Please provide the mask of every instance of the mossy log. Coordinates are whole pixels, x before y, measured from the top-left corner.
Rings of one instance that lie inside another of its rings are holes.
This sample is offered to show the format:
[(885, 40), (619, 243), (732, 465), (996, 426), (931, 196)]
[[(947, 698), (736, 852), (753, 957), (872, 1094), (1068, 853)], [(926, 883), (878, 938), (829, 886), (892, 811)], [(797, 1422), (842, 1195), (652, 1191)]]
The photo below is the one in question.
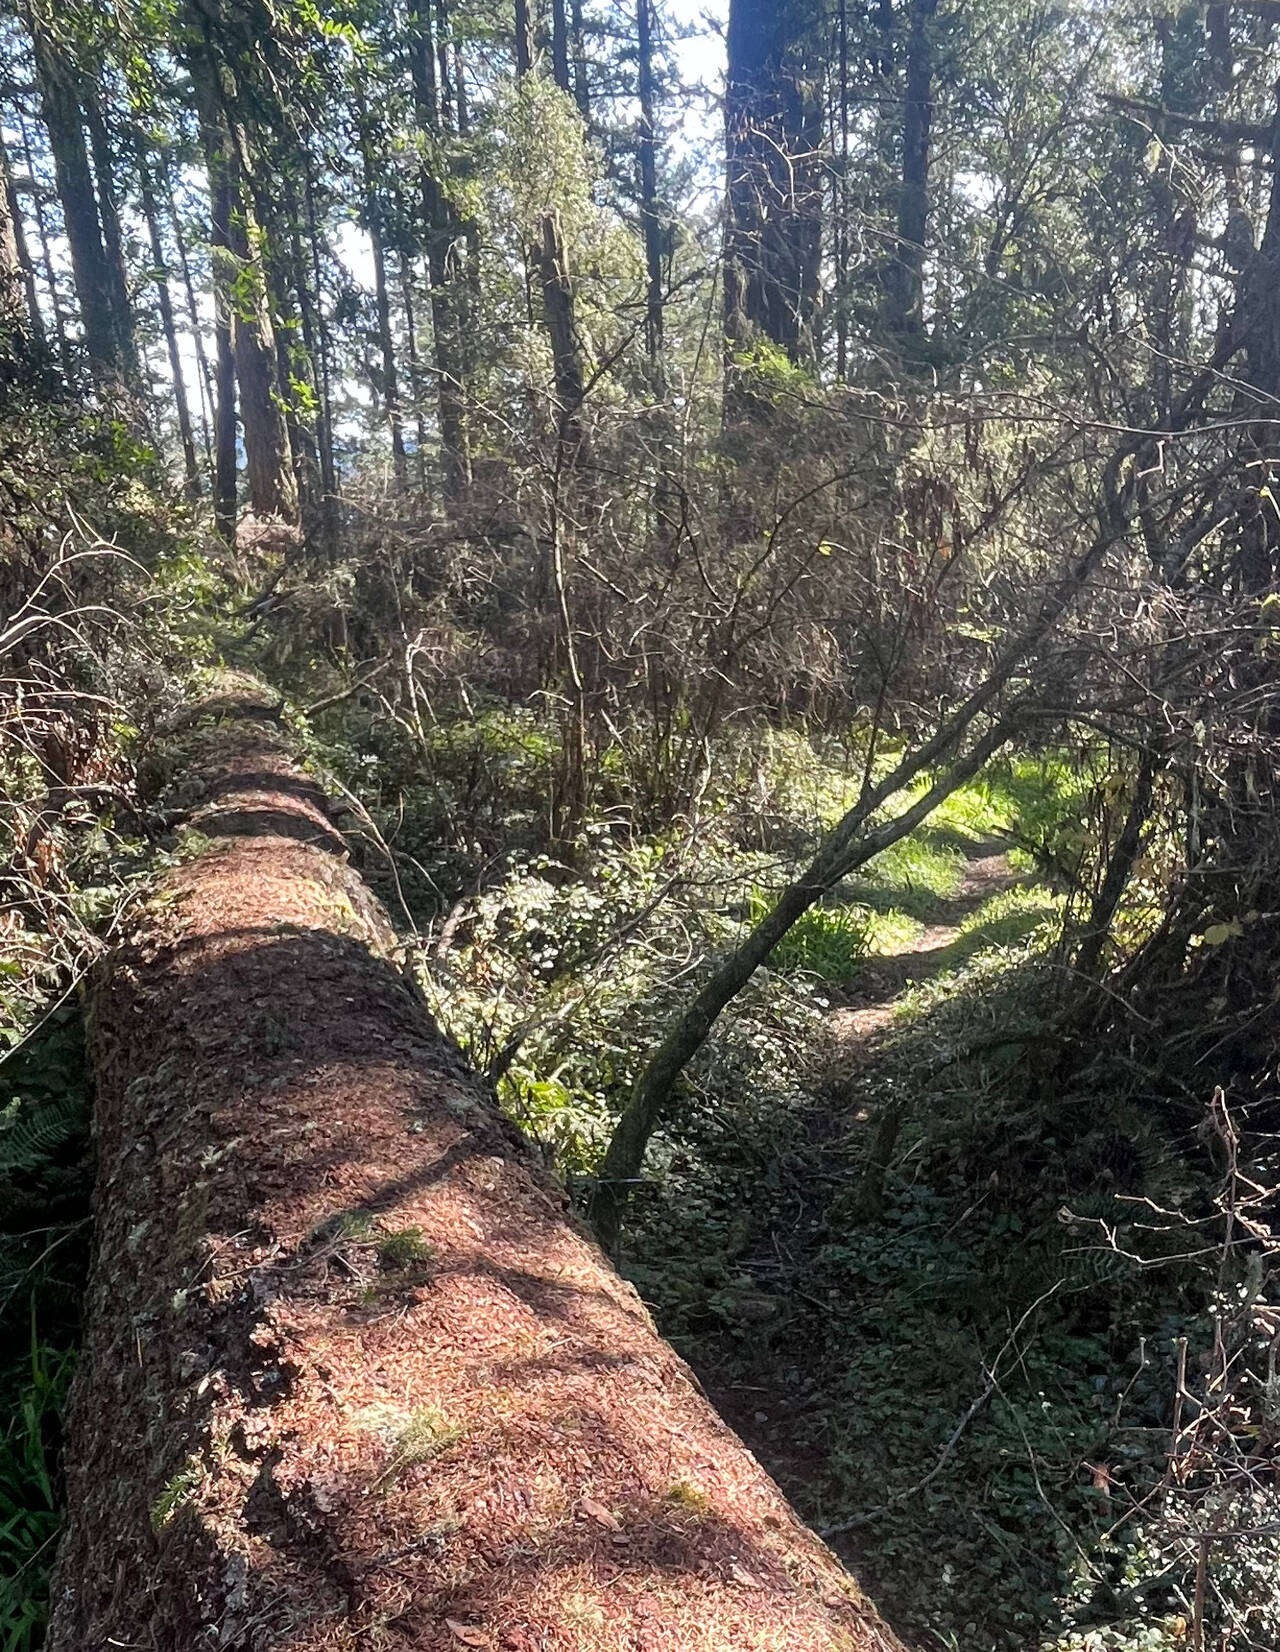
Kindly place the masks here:
[(459, 1648), (733, 1652), (901, 1652), (900, 1643), (714, 1410), (633, 1293), (567, 1212), (560, 1191), (427, 1015), (381, 908), (350, 864), (319, 789), (295, 767), (276, 730), (242, 720), (222, 729), (197, 765), (205, 801), (192, 818), (201, 851), (169, 872), (95, 983), (91, 1028), (98, 1157), (95, 1248), (84, 1349), (67, 1420), (68, 1518), (54, 1581), (50, 1652)]

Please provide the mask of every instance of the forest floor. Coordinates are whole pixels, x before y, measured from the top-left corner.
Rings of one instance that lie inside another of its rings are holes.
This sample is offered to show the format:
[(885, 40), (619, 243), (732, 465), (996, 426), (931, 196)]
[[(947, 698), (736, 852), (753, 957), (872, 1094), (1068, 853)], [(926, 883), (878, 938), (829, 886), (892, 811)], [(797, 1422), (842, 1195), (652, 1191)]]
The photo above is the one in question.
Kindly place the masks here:
[[(880, 916), (865, 957), (820, 987), (827, 1006), (811, 1037), (811, 1063), (790, 1095), (743, 1092), (719, 1129), (693, 1120), (677, 1145), (675, 1194), (641, 1228), (631, 1272), (717, 1404), (804, 1515), (851, 1564), (901, 1636), (929, 1652), (1092, 1648), (1095, 1624), (1118, 1625), (1106, 1645), (1165, 1646), (1164, 1598), (1128, 1599), (1126, 1545), (1103, 1541), (1107, 1507), (1094, 1486), (1093, 1464), (1112, 1461), (1135, 1489), (1153, 1468), (1168, 1371), (1134, 1364), (1133, 1323), (1163, 1329), (1169, 1309), (1145, 1300), (1119, 1264), (1076, 1240), (1062, 1210), (1109, 1199), (1113, 1169), (1140, 1182), (1161, 1151), (1120, 1108), (1111, 1117), (1041, 1081), (1045, 1013), (1054, 991), (1057, 900), (1013, 840), (976, 821), (963, 838), (949, 822), (879, 883), (848, 891)], [(884, 1185), (871, 1213), (859, 1202), (871, 1149), (886, 1115), (894, 1115)], [(946, 845), (951, 876), (938, 878), (921, 851)]]
[[(687, 1350), (697, 1366), (704, 1362), (713, 1399), (788, 1491), (854, 1564), (865, 1564), (865, 1544), (841, 1528), (872, 1529), (889, 1507), (864, 1509), (850, 1521), (823, 1521), (821, 1510), (842, 1512), (844, 1465), (831, 1439), (844, 1431), (849, 1397), (838, 1354), (826, 1365), (814, 1341), (812, 1311), (829, 1312), (831, 1293), (813, 1290), (825, 1271), (832, 1235), (848, 1222), (849, 1174), (836, 1174), (817, 1182), (807, 1224), (810, 1243), (794, 1232), (789, 1246), (773, 1234), (773, 1258), (743, 1258), (753, 1278), (769, 1287), (761, 1302), (777, 1306), (777, 1324), (756, 1345), (746, 1370), (740, 1369), (744, 1350), (738, 1336), (699, 1338)], [(894, 1025), (911, 1020), (914, 989), (961, 973), (968, 962), (993, 944), (980, 920), (984, 910), (1011, 889), (1035, 892), (1038, 879), (1013, 865), (1008, 840), (982, 836), (966, 850), (956, 887), (914, 908), (919, 928), (888, 933), (882, 947), (866, 958), (851, 981), (833, 988), (825, 1025), (830, 1036), (813, 1083), (814, 1104), (806, 1120), (806, 1135), (843, 1166), (862, 1173), (880, 1115), (900, 1087), (902, 1056), (893, 1046)], [(806, 1404), (796, 1405), (796, 1376), (806, 1370), (811, 1388)], [(907, 1502), (900, 1489), (889, 1494), (892, 1505)], [(922, 1457), (919, 1479), (934, 1466)]]
[(847, 992), (846, 1001), (832, 1007), (827, 1022), (836, 1041), (850, 1051), (869, 1046), (877, 1035), (892, 1023), (908, 985), (929, 980), (958, 965), (964, 946), (963, 920), (973, 916), (992, 897), (1026, 882), (1025, 876), (1011, 868), (1007, 842), (995, 838), (976, 841), (967, 855), (959, 887), (950, 895), (937, 895), (923, 917), (920, 930), (902, 936), (886, 950), (867, 960)]

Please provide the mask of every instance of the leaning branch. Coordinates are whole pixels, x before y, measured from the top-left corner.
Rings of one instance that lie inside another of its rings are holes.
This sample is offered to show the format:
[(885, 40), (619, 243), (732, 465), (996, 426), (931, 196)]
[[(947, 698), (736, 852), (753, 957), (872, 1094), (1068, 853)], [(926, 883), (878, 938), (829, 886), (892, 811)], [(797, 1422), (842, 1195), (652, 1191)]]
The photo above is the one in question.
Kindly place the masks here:
[(1104, 557), (1125, 536), (1131, 522), (1135, 487), (1133, 458), (1148, 442), (1181, 429), (1204, 399), (1233, 347), (1229, 329), (1219, 342), (1214, 358), (1183, 395), (1170, 420), (1159, 430), (1130, 430), (1118, 444), (1102, 474), (1098, 528), (1090, 543), (1043, 600), (1031, 623), (1012, 639), (988, 675), (928, 740), (916, 747), (877, 785), (868, 779), (857, 802), (834, 827), (805, 873), (782, 891), (775, 905), (714, 972), (651, 1054), (620, 1117), (602, 1163), (591, 1216), (605, 1246), (615, 1245), (628, 1193), (639, 1177), (649, 1142), (676, 1081), (706, 1041), (720, 1015), (802, 915), (845, 877), (914, 829), (1010, 739), (1020, 719), (1022, 704), (998, 718), (964, 755), (957, 758), (914, 805), (878, 827), (871, 824), (880, 810), (919, 778), (953, 757), (1085, 588)]

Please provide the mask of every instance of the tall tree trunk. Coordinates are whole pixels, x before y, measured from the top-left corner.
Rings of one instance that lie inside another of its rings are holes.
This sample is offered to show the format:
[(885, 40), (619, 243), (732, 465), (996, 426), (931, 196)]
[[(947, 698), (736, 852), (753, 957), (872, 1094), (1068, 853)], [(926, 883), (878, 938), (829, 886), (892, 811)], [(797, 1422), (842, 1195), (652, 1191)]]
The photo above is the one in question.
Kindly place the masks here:
[[(461, 39), (455, 33), (452, 54), (454, 70), (453, 77), (456, 117), (456, 129), (459, 137), (469, 136), (470, 126), (469, 100), (466, 88), (466, 63)], [(446, 15), (444, 0), (441, 0), (440, 13), (443, 21)]]
[(310, 151), (304, 153), (304, 198), (311, 269), (310, 298), (305, 276), (300, 273), (299, 288), (302, 298), (304, 325), (309, 325), (308, 345), (318, 368), (319, 404), (317, 430), (322, 482), (330, 531), (336, 526), (335, 513), (339, 490), (333, 438), (332, 391), (332, 347), (323, 292), (321, 261), (321, 234), (315, 196), (315, 180)]
[(111, 298), (111, 277), (103, 242), (79, 101), (72, 71), (39, 21), (31, 19), (33, 53), (45, 124), (49, 135), (86, 352), (94, 378), (104, 387), (118, 387), (122, 364)]
[(533, 39), (532, 24), (528, 0), (514, 0), (514, 43), (516, 72), (518, 77), (523, 77), (531, 71), (533, 63)]
[(271, 309), (262, 234), (249, 190), (241, 188), (232, 214), (231, 251), (235, 260), (235, 303), (232, 319), (232, 342), (239, 393), (250, 503), (257, 516), (278, 516), (291, 523), (297, 520), (299, 503), (296, 478), (282, 404), (275, 329)]
[(34, 336), (38, 312), (34, 307), (34, 289), (21, 240), (21, 218), (2, 132), (0, 132), (0, 346)]
[(570, 68), (568, 30), (565, 0), (551, 0), (553, 78), (556, 85), (568, 95), (573, 96), (573, 87)]
[(664, 317), (663, 230), (658, 206), (654, 71), (653, 66), (653, 0), (637, 0), (638, 89), (639, 111), (638, 150), (643, 236), (647, 276), (645, 342), (651, 379), (660, 397), (662, 393), (662, 358)]
[[(574, 286), (560, 212), (552, 208), (543, 214), (530, 255), (537, 274), (544, 320), (552, 349), (558, 474), (577, 465), (583, 455), (582, 407), (585, 395), (586, 373), (582, 346), (575, 319)], [(522, 82), (532, 74), (527, 0), (515, 0), (515, 14), (518, 74)]]
[[(217, 14), (203, 10), (197, 0), (187, 0), (187, 56), (195, 91), (210, 182), (215, 303), (230, 322), (229, 344), (238, 388), (250, 501), (254, 514), (297, 522), (299, 510), (298, 486), (284, 413), (290, 403), (280, 374), (264, 244), (250, 172), (250, 147), (236, 113), (237, 83), (214, 35)], [(215, 507), (225, 532), (228, 470), (223, 351), (227, 341), (219, 335), (219, 391)], [(231, 425), (230, 451), (234, 456), (234, 429)]]
[(848, 0), (839, 0), (836, 20), (838, 72), (836, 122), (839, 157), (835, 191), (835, 258), (834, 297), (836, 309), (836, 376), (841, 384), (848, 379), (849, 303), (849, 177), (850, 153)]
[(211, 432), (216, 406), (213, 376), (208, 362), (188, 254), (167, 154), (161, 152), (159, 157), (160, 173), (165, 192), (165, 202), (182, 280), (188, 328), (196, 357), (201, 409), (202, 435), (206, 464), (211, 467), (213, 450)]
[[(420, 177), (421, 207), (430, 290), (433, 342), (437, 373), (442, 480), (445, 501), (456, 505), (471, 482), (471, 456), (466, 407), (468, 244), (471, 226), (461, 223), (432, 167), (438, 164), (433, 155), (423, 160)], [(421, 133), (438, 145), (441, 129), (432, 23), (427, 0), (416, 0), (410, 15), (410, 59), (416, 118)], [(459, 75), (457, 91), (459, 118), (463, 119), (464, 100)]]
[(123, 239), (115, 190), (114, 174), (116, 147), (107, 128), (96, 88), (90, 87), (85, 90), (82, 102), (89, 135), (109, 289), (109, 300), (113, 318), (119, 358), (128, 379), (137, 381), (139, 366)]
[(1280, 519), (1272, 489), (1280, 482), (1280, 429), (1274, 417), (1280, 390), (1280, 103), (1278, 99), (1269, 147), (1274, 162), (1269, 206), (1261, 242), (1242, 273), (1235, 330), (1243, 348), (1245, 375), (1237, 393), (1237, 411), (1250, 419), (1245, 440), (1245, 481), (1240, 495), (1238, 567), (1243, 590), (1262, 596), (1280, 586)]
[(590, 94), (587, 68), (584, 19), (582, 0), (570, 0), (570, 51), (572, 60), (574, 97), (579, 112), (585, 122), (590, 126), (591, 116)]
[(50, 235), (41, 188), (36, 174), (30, 136), (23, 116), (19, 110), (17, 120), (27, 174), (31, 182), (31, 208), (40, 244), (42, 266), (49, 295), (55, 337), (64, 378), (68, 385), (75, 383), (75, 365), (69, 341), (64, 310), (52, 252)]
[(727, 215), (724, 266), (724, 327), (731, 358), (763, 337), (785, 350), (794, 361), (811, 361), (819, 291), (822, 209), (822, 104), (816, 96), (815, 25), (809, 4), (796, 0), (777, 6), (773, 0), (730, 0), (726, 92)]
[(235, 260), (231, 243), (233, 199), (229, 137), (219, 108), (206, 102), (200, 115), (209, 186), (210, 212), (210, 251), (214, 307), (215, 379), (213, 506), (217, 530), (228, 543), (234, 542), (237, 513), (237, 447), (236, 372), (233, 339)]
[(418, 487), (426, 488), (426, 446), (423, 407), (424, 393), (420, 357), (417, 340), (417, 315), (413, 289), (413, 275), (412, 262), (407, 253), (400, 251), (399, 262), (401, 300), (404, 314), (411, 401), (415, 424), (415, 465)]
[(582, 410), (585, 394), (585, 373), (582, 348), (576, 326), (573, 282), (561, 217), (557, 210), (545, 212), (540, 224), (540, 238), (533, 250), (538, 272), (545, 321), (552, 348), (558, 456), (560, 468), (573, 468), (583, 456), (584, 440)]
[(439, 92), (440, 117), (442, 131), (448, 132), (456, 130), (454, 111), (453, 71), (451, 67), (451, 32), (447, 0), (436, 0), (435, 15), (435, 38)]
[(168, 263), (160, 229), (159, 217), (147, 158), (140, 142), (137, 154), (141, 204), (147, 228), (153, 267), (153, 279), (159, 304), (169, 363), (175, 409), (183, 454), (187, 488), (192, 497), (198, 497), (201, 491), (199, 467), (168, 277)]
[(357, 116), (361, 159), (365, 226), (371, 242), (375, 289), (375, 301), (382, 366), (382, 391), (391, 440), (394, 478), (399, 486), (407, 482), (407, 466), (385, 259), (382, 224), (382, 214), (378, 200), (371, 138), (363, 91), (359, 90)]
[(929, 210), (929, 174), (931, 145), (934, 71), (932, 27), (939, 0), (912, 0), (907, 51), (902, 149), (902, 173), (894, 255), (886, 276), (885, 322), (891, 333), (902, 336), (918, 334), (922, 330), (925, 251)]
[(322, 532), (322, 492), (314, 413), (320, 403), (314, 360), (302, 311), (305, 273), (295, 255), (295, 239), (299, 232), (297, 196), (289, 170), (283, 166), (272, 191), (255, 191), (255, 213), (258, 220), (267, 302), (274, 329), (277, 391), (298, 498), (298, 518), (310, 539)]
[(233, 144), (223, 105), (216, 61), (207, 36), (208, 20), (191, 0), (186, 13), (190, 33), (188, 60), (194, 88), (208, 183), (210, 214), (210, 257), (214, 315), (214, 346), (213, 510), (216, 529), (229, 544), (234, 542), (238, 509), (236, 375), (234, 340), (235, 288), (237, 264), (232, 245), (232, 224), (235, 201)]

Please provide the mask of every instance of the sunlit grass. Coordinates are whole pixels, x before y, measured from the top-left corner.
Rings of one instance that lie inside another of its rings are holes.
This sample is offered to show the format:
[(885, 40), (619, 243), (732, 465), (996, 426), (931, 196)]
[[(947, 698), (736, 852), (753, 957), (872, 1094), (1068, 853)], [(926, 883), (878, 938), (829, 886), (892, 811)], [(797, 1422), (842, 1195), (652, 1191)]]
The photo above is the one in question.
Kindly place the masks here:
[[(871, 947), (871, 914), (862, 906), (840, 905), (818, 905), (809, 909), (792, 927), (770, 955), (771, 967), (784, 972), (803, 972), (826, 982), (844, 981), (852, 976)], [(753, 925), (763, 917), (772, 903), (763, 891), (753, 889), (748, 905), (748, 922)]]

